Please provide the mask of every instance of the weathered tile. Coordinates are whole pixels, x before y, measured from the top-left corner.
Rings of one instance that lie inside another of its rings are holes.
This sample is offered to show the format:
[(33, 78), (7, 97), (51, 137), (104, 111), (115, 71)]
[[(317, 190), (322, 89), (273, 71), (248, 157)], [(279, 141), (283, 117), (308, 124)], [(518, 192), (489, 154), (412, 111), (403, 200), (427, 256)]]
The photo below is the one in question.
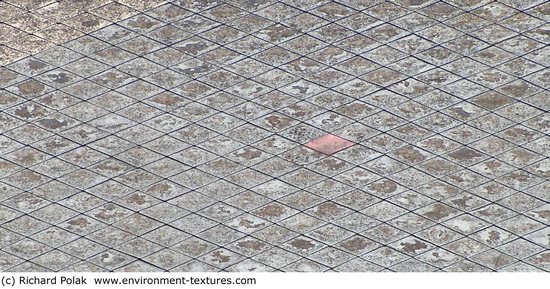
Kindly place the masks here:
[(375, 1), (367, 4), (354, 1), (239, 1), (223, 3), (216, 1), (92, 1), (86, 5), (46, 1), (0, 3), (0, 15), (9, 15), (0, 27), (1, 112), (0, 206), (2, 261), (4, 271), (274, 271), (546, 271), (547, 230), (548, 124), (546, 95), (548, 56), (544, 1)]

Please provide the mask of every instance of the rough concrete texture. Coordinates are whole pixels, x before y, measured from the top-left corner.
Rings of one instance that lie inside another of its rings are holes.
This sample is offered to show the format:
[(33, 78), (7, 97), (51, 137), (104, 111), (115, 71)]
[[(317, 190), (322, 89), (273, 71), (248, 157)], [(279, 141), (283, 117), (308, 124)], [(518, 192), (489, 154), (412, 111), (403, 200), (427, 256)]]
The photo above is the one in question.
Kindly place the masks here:
[(167, 1), (123, 0), (56, 1), (52, 0), (0, 0), (0, 247), (0, 271), (498, 271), (550, 271), (550, 98), (549, 1), (540, 0), (401, 0)]

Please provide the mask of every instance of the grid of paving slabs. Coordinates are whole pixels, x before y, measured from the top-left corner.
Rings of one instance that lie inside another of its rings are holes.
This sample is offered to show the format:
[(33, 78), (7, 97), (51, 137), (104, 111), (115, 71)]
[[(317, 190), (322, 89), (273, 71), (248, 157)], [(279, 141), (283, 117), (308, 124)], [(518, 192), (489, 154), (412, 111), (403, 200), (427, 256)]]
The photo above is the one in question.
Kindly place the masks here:
[(0, 3), (0, 15), (13, 15), (0, 26), (0, 271), (524, 271), (550, 271), (550, 98), (549, 1), (540, 0), (465, 1), (291, 0), (180, 1), (96, 0), (83, 8), (82, 1), (6, 1)]

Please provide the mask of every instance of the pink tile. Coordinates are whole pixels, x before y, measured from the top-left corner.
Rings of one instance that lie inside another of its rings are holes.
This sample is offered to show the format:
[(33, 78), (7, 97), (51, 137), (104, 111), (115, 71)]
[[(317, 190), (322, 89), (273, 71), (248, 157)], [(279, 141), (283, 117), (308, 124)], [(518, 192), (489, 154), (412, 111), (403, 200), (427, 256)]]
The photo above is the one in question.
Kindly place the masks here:
[(328, 155), (332, 154), (351, 146), (355, 144), (354, 143), (335, 135), (331, 134), (327, 134), (319, 138), (308, 142), (305, 146), (310, 148)]

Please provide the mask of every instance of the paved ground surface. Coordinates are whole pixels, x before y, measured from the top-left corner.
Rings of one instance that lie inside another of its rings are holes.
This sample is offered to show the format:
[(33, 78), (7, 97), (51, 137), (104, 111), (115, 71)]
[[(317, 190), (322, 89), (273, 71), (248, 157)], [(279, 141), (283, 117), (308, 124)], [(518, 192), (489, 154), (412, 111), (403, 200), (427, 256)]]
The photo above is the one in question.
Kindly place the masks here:
[(550, 271), (550, 170), (549, 21), (550, 2), (541, 0), (345, 1), (297, 0), (273, 1), (110, 1), (5, 0), (0, 2), (0, 243), (0, 271), (460, 271)]

